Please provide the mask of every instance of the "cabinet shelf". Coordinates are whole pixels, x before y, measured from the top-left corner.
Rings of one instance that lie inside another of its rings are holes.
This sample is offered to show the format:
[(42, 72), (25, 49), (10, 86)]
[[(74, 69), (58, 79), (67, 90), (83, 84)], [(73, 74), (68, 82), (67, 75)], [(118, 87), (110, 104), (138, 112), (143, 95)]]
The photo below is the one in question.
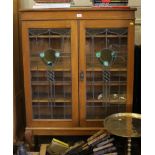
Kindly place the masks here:
[(35, 103), (45, 103), (45, 104), (49, 102), (58, 103), (69, 103), (73, 100), (70, 99), (62, 98), (57, 98), (54, 100), (55, 99), (52, 100), (51, 98), (51, 102), (49, 99), (45, 98), (40, 98), (42, 99), (32, 99), (32, 102)]
[[(86, 71), (90, 71), (88, 72), (93, 71), (103, 71), (103, 68), (99, 66), (92, 67), (88, 66), (86, 70)], [(108, 68), (108, 71), (120, 71), (118, 72), (123, 71), (125, 71), (123, 72), (127, 71), (127, 68), (119, 67), (115, 68)]]
[[(49, 81), (32, 81), (32, 85), (35, 86), (45, 86), (49, 85)], [(99, 81), (89, 82), (88, 80), (87, 85), (89, 86), (93, 85), (94, 86), (98, 86), (107, 85), (103, 83), (105, 82), (103, 81)], [(55, 84), (57, 86), (64, 86), (62, 85), (70, 86), (71, 85), (71, 81), (56, 81)], [(127, 85), (127, 82), (109, 82), (111, 83), (106, 84), (110, 86), (114, 86), (123, 85), (121, 86), (125, 85), (123, 86)]]
[[(51, 38), (70, 38), (70, 36), (68, 35), (32, 35), (34, 36), (29, 36), (30, 40), (32, 38), (48, 38), (46, 39)], [(93, 38), (91, 37), (98, 38), (127, 38), (127, 35), (90, 35), (92, 36), (87, 35), (86, 38)]]
[(90, 35), (92, 36), (87, 35), (86, 38), (93, 38), (91, 37), (96, 38), (127, 38), (127, 35)]
[[(45, 86), (49, 85), (50, 82), (48, 81), (32, 81), (32, 85), (35, 86)], [(57, 86), (64, 86), (62, 85), (70, 86), (71, 85), (71, 81), (56, 81), (55, 84)]]
[[(46, 71), (49, 69), (45, 66), (41, 66), (41, 65), (37, 67), (36, 65), (32, 66), (34, 65), (31, 65), (31, 71)], [(51, 67), (53, 68), (50, 70), (55, 71), (71, 71), (71, 68), (70, 70), (69, 66), (64, 67), (60, 66), (56, 65), (58, 66)]]
[(44, 39), (48, 38), (46, 39), (51, 38), (70, 38), (70, 35), (32, 35), (34, 36), (29, 36), (29, 38), (46, 38)]
[(89, 86), (93, 85), (94, 86), (100, 86), (104, 85), (115, 86), (122, 85), (123, 86), (127, 85), (127, 82), (111, 82), (107, 84), (104, 83), (104, 81), (99, 81), (89, 82), (88, 80), (87, 85)]
[[(112, 103), (119, 104), (117, 103), (122, 104), (126, 104), (126, 100), (120, 100), (114, 99), (116, 100), (112, 99), (108, 100), (104, 99), (105, 100), (100, 99), (102, 100), (93, 99), (89, 99), (88, 98), (87, 103), (104, 103), (102, 102), (106, 103), (110, 103), (108, 104)], [(96, 106), (95, 105), (95, 107), (96, 107)]]
[(31, 71), (38, 71), (36, 70), (43, 71), (51, 70), (56, 71), (68, 71), (72, 70), (69, 68), (71, 68), (71, 64), (69, 63), (70, 61), (68, 58), (71, 58), (68, 56), (66, 60), (67, 61), (61, 61), (56, 64), (52, 67), (50, 67), (44, 64), (39, 57), (35, 56), (34, 56), (32, 57), (31, 58)]
[[(60, 66), (56, 66), (51, 69), (54, 71), (71, 71), (71, 70), (68, 65), (68, 68), (67, 66), (65, 67)], [(31, 71), (47, 71), (47, 67), (46, 66), (42, 66), (36, 67), (36, 65), (32, 66), (31, 67)], [(85, 70), (90, 72), (93, 71), (99, 72), (104, 70), (100, 67), (89, 67)], [(127, 68), (121, 68), (123, 67), (119, 68), (109, 68), (108, 71), (117, 71), (115, 72), (120, 71), (118, 72), (123, 71), (125, 71), (123, 72), (127, 71)]]

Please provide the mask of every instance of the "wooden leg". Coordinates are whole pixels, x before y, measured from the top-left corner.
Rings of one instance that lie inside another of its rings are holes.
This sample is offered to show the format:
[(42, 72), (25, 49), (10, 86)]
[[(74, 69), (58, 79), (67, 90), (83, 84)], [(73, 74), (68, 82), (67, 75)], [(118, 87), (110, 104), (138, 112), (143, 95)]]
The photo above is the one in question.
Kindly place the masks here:
[(33, 142), (33, 137), (32, 130), (26, 130), (25, 132), (25, 136), (26, 144), (27, 142), (31, 150), (33, 148), (33, 144), (32, 146)]

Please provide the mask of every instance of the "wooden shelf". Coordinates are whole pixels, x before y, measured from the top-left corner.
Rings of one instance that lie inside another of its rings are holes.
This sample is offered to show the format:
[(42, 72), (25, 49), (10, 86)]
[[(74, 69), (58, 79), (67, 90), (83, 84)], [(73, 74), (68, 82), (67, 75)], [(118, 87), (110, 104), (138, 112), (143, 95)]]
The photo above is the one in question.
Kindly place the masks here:
[(104, 100), (100, 99), (102, 100), (92, 99), (90, 99), (85, 102), (90, 103), (100, 103), (104, 102), (109, 103), (114, 103), (119, 104), (117, 103), (122, 104), (126, 104), (126, 100), (120, 100), (116, 99)]
[[(45, 86), (49, 85), (50, 82), (48, 81), (32, 81), (32, 85), (35, 86)], [(62, 85), (70, 86), (71, 85), (71, 81), (56, 81), (55, 84), (57, 86), (64, 86)]]
[(76, 135), (91, 135), (102, 129), (105, 129), (102, 127), (58, 127), (60, 128), (56, 127), (52, 127), (48, 126), (50, 127), (26, 127), (26, 130), (29, 131), (33, 131), (33, 134), (36, 135), (51, 135), (49, 136), (53, 135), (57, 136), (64, 135), (66, 136), (71, 135), (75, 136)]
[[(51, 68), (53, 69), (51, 70), (56, 71), (71, 71), (71, 68), (70, 70), (69, 66), (64, 67), (62, 66), (56, 66)], [(38, 67), (35, 66), (37, 65), (32, 66), (31, 64), (31, 71), (47, 71), (47, 67), (45, 66), (41, 66), (41, 65)], [(93, 67), (87, 67), (86, 71), (90, 71), (88, 72), (93, 71), (99, 72), (104, 70), (100, 67), (96, 67), (92, 68)], [(119, 72), (117, 71), (122, 72), (123, 70), (123, 72), (127, 71), (127, 68), (109, 68), (108, 71), (114, 71)]]
[(111, 82), (107, 84), (104, 83), (104, 81), (97, 81), (91, 82), (87, 81), (86, 83), (89, 87), (91, 85), (98, 86), (107, 85), (114, 86), (123, 85), (127, 85), (127, 82)]
[[(34, 36), (29, 36), (30, 40), (32, 38), (48, 38), (46, 39), (51, 38), (70, 38), (70, 36), (68, 35), (62, 35), (64, 36), (60, 35), (32, 35)], [(127, 35), (90, 35), (92, 36), (87, 35), (86, 38), (92, 38), (90, 37), (99, 38), (127, 38)]]
[[(51, 100), (51, 102), (60, 103), (60, 102), (65, 103), (69, 103), (73, 101), (71, 99), (63, 98), (56, 98), (55, 100)], [(45, 98), (40, 98), (42, 99), (32, 99), (32, 102), (35, 103), (45, 103), (45, 104), (49, 102), (49, 99)]]
[(46, 39), (51, 38), (70, 38), (70, 36), (68, 35), (32, 35), (34, 36), (29, 36), (30, 40), (32, 38), (48, 38)]
[[(103, 71), (103, 68), (101, 66), (91, 67), (88, 66), (86, 70), (87, 71)], [(127, 68), (119, 67), (115, 68), (117, 67), (113, 68), (108, 68), (108, 71), (127, 71)]]
[(87, 35), (86, 38), (92, 38), (90, 37), (99, 38), (127, 38), (127, 35), (90, 35), (92, 36)]
[[(52, 67), (52, 69), (50, 70), (55, 71), (71, 71), (71, 68), (70, 70), (69, 66), (64, 67), (62, 66), (57, 66), (59, 65)], [(38, 68), (35, 64), (34, 67), (32, 64), (31, 66), (31, 71), (47, 71), (48, 69), (49, 68), (45, 66), (41, 66), (41, 64)]]
[[(58, 66), (52, 67), (53, 72), (54, 71), (70, 71), (72, 70), (68, 67), (70, 66), (64, 66), (66, 67), (60, 66), (56, 65)], [(38, 68), (36, 65), (33, 65), (35, 66), (31, 65), (31, 71), (47, 71), (47, 67), (45, 66), (41, 66), (41, 64)], [(97, 67), (99, 66), (95, 67), (87, 67), (86, 71), (90, 71), (88, 72), (93, 71), (98, 71), (96, 72), (101, 71), (103, 71), (102, 67)], [(123, 67), (119, 68), (109, 68), (108, 71), (117, 71), (115, 72), (119, 71), (123, 71), (123, 72), (127, 71), (127, 68), (121, 68)]]
[[(32, 81), (32, 86), (45, 86), (49, 85), (49, 81)], [(93, 86), (98, 86), (107, 85), (103, 83), (105, 82), (103, 81), (99, 81), (91, 82), (87, 81), (86, 83), (88, 86), (95, 85)], [(71, 85), (71, 81), (55, 81), (55, 85), (57, 86), (61, 86), (65, 85), (66, 86), (70, 86)], [(127, 82), (111, 82), (107, 84), (111, 86), (115, 86), (122, 85), (122, 86), (125, 85), (123, 86), (127, 85)]]
[[(49, 66), (48, 68), (48, 66), (44, 64), (40, 58), (36, 56), (32, 56), (34, 57), (31, 57), (31, 71), (39, 71), (37, 70), (42, 71), (47, 71), (49, 67), (49, 70), (50, 68)], [(64, 62), (59, 62), (59, 63), (52, 67), (51, 67), (52, 70), (57, 71), (70, 71), (71, 70), (71, 66), (69, 62), (71, 61), (66, 62), (68, 61), (62, 61)], [(68, 58), (70, 58), (69, 56)]]

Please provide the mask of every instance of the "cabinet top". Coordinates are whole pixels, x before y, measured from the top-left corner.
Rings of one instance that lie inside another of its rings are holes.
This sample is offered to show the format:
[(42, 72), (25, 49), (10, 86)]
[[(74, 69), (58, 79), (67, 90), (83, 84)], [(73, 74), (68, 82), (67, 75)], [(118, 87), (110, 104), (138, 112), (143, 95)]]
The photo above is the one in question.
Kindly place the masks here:
[(31, 9), (21, 9), (20, 12), (41, 12), (39, 11), (45, 12), (60, 11), (134, 11), (138, 10), (136, 8), (126, 7), (79, 7), (77, 8), (47, 8)]
[(23, 21), (29, 20), (33, 21), (31, 20), (72, 20), (88, 19), (92, 20), (93, 19), (114, 19), (118, 19), (123, 20), (121, 19), (130, 20), (130, 19), (134, 20), (135, 18), (135, 14), (136, 8), (125, 8), (121, 7), (123, 8), (66, 8), (42, 9), (30, 9), (20, 10), (20, 14), (19, 19)]

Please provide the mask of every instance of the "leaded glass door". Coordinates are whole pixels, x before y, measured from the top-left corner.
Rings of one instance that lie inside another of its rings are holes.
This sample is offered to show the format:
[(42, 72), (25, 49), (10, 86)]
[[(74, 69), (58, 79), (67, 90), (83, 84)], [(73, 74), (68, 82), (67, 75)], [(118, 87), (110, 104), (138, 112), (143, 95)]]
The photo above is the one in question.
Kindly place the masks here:
[(78, 73), (78, 65), (77, 39), (75, 38), (77, 31), (77, 25), (76, 21), (30, 21), (32, 22), (25, 21), (22, 28), (23, 34), (22, 38), (23, 40), (24, 75), (25, 85), (25, 94), (27, 117), (28, 124), (32, 126), (55, 127), (66, 127), (77, 126), (78, 124), (78, 79), (77, 81)]
[(129, 79), (134, 75), (129, 71), (132, 67), (133, 53), (131, 53), (130, 43), (132, 40), (133, 30), (130, 26), (129, 21), (121, 21), (97, 20), (91, 21), (81, 21), (80, 26), (81, 37), (80, 40), (80, 65), (79, 70), (81, 78), (79, 84), (81, 89), (80, 94), (80, 108), (81, 106), (80, 115), (80, 126), (103, 126), (103, 122), (104, 118), (111, 114), (122, 112), (131, 111), (132, 97), (132, 84)]

